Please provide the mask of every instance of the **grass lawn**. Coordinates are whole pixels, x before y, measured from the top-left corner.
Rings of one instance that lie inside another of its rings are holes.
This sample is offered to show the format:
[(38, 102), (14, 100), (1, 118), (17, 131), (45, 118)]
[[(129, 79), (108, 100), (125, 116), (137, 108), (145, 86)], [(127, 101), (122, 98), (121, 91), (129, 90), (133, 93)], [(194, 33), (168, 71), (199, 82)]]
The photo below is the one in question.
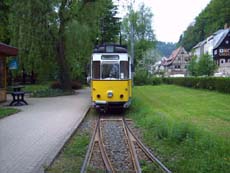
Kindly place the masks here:
[(185, 88), (172, 85), (161, 85), (157, 86), (142, 86), (134, 88), (134, 99), (131, 108), (128, 112), (128, 117), (132, 118), (143, 131), (145, 143), (150, 146), (162, 161), (174, 172), (190, 172), (199, 173), (214, 172), (212, 173), (228, 172), (230, 167), (230, 95), (226, 95), (215, 92)]
[(4, 108), (0, 107), (0, 118), (2, 118), (13, 114), (19, 112), (19, 110), (14, 108)]

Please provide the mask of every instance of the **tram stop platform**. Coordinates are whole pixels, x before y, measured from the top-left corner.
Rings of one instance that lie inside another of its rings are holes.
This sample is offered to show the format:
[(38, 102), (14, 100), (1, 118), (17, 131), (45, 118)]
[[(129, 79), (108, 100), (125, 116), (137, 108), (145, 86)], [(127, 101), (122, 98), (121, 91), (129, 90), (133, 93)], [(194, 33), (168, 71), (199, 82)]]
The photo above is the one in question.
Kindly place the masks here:
[[(77, 90), (75, 94), (70, 96), (65, 96), (45, 98), (26, 98), (28, 105), (17, 107), (22, 111), (16, 114), (0, 119), (0, 173), (40, 173), (44, 172), (44, 168), (48, 166), (81, 122), (86, 114), (90, 106), (90, 91), (88, 87), (87, 89)], [(7, 101), (4, 105), (10, 105)]]

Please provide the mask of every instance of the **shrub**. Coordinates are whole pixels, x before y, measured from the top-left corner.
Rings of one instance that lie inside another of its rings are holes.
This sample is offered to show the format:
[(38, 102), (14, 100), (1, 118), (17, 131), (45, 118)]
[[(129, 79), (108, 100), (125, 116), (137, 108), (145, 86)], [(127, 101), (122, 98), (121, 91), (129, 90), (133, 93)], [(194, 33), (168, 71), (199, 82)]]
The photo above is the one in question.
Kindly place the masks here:
[(200, 89), (204, 89), (213, 90), (224, 93), (230, 93), (230, 78), (216, 77), (186, 77), (184, 78), (164, 78), (162, 79), (163, 83), (168, 84), (173, 84), (181, 86), (190, 87)]
[[(81, 82), (77, 81), (72, 81), (72, 89), (77, 90), (77, 89), (81, 89), (82, 87), (82, 86)], [(61, 89), (61, 85), (59, 81), (55, 81), (51, 83), (51, 88), (54, 89)]]
[(156, 77), (152, 77), (151, 82), (152, 80), (152, 85), (158, 85), (163, 83), (163, 82), (162, 78)]
[(142, 70), (137, 70), (134, 77), (134, 84), (137, 85), (141, 85), (139, 86), (144, 85), (149, 85), (153, 84), (151, 82), (151, 78), (146, 70), (144, 70), (140, 69)]

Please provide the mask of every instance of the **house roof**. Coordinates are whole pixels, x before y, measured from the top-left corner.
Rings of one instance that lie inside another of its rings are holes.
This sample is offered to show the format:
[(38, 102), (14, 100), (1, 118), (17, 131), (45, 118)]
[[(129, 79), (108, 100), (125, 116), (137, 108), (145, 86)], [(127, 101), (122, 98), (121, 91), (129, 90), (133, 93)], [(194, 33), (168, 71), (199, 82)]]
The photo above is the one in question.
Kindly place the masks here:
[(230, 34), (230, 29), (229, 28), (227, 29), (221, 31), (223, 32), (219, 32), (216, 37), (218, 37), (216, 40), (216, 42), (213, 47), (213, 49), (215, 49), (220, 46), (220, 45), (226, 37), (228, 34), (229, 32)]
[(1, 42), (0, 43), (0, 54), (2, 54), (6, 56), (16, 56), (18, 53), (18, 49), (9, 45), (5, 44)]
[(193, 49), (195, 49), (199, 47), (200, 47), (206, 43), (206, 40), (204, 40), (200, 42), (193, 47)]
[(174, 61), (178, 55), (181, 51), (181, 50), (185, 51), (185, 49), (184, 48), (180, 46), (180, 47), (173, 51), (171, 55), (170, 54), (169, 58), (165, 59), (164, 60), (162, 63), (162, 65), (166, 66), (171, 64), (173, 61), (174, 63)]

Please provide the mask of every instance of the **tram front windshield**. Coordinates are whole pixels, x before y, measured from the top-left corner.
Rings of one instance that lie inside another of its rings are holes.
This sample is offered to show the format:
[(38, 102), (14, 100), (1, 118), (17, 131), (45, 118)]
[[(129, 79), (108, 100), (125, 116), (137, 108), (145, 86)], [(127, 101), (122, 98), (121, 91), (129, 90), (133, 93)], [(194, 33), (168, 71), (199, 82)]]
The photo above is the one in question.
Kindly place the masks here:
[(109, 63), (103, 63), (102, 66), (102, 79), (119, 79), (119, 63), (109, 62), (111, 63), (107, 62)]

